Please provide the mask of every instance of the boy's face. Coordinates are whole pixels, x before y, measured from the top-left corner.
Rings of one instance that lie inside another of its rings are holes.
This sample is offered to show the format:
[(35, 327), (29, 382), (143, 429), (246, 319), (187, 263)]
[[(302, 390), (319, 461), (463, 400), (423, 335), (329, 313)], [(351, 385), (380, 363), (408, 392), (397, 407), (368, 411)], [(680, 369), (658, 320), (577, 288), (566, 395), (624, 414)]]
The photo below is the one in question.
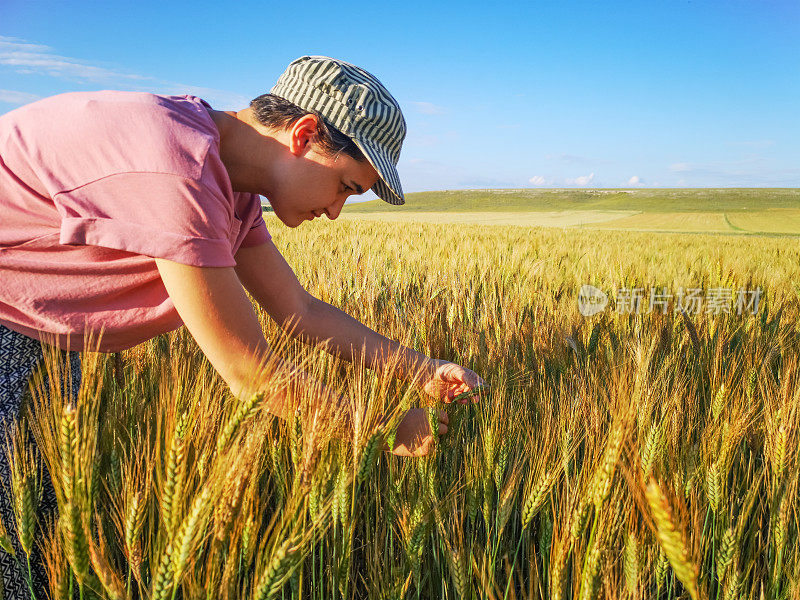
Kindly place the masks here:
[(325, 215), (332, 220), (338, 217), (345, 201), (349, 196), (363, 193), (374, 185), (379, 177), (374, 167), (367, 161), (360, 162), (342, 152), (334, 157), (326, 155), (314, 141), (316, 132), (315, 119), (298, 122), (282, 136), (289, 150), (274, 180), (271, 192), (268, 198), (276, 216), (289, 227), (296, 227), (303, 222)]
[(277, 217), (289, 227), (295, 227), (306, 221), (325, 215), (332, 220), (338, 217), (348, 196), (361, 194), (372, 187), (378, 179), (378, 173), (368, 161), (360, 162), (345, 154), (340, 154), (334, 158), (321, 153), (317, 147), (313, 147), (303, 156), (297, 158), (287, 171), (279, 188), (275, 190), (269, 199)]

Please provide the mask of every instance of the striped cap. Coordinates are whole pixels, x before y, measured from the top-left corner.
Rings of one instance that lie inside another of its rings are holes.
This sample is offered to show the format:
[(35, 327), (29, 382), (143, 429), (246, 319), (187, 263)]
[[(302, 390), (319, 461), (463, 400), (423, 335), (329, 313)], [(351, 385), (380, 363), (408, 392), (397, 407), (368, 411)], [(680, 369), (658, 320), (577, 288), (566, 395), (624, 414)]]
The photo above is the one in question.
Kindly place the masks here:
[(406, 132), (406, 124), (399, 105), (377, 78), (360, 68), (342, 61), (322, 56), (304, 56), (292, 62), (280, 77), (270, 93), (283, 98), (305, 110), (315, 110), (331, 124), (353, 140), (379, 174), (379, 179), (371, 189), (380, 197), (392, 205), (402, 205), (405, 201), (396, 167)]

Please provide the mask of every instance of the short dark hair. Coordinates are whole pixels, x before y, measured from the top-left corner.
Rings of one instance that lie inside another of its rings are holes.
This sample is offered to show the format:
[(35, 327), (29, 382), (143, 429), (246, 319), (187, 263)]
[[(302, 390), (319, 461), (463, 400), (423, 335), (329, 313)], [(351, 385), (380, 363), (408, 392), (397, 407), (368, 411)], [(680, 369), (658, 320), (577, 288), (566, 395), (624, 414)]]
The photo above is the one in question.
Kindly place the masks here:
[(264, 94), (252, 100), (250, 105), (258, 122), (265, 126), (277, 129), (287, 129), (304, 116), (312, 114), (318, 117), (319, 121), (317, 141), (324, 152), (332, 157), (341, 152), (360, 162), (366, 161), (366, 157), (350, 137), (346, 135), (332, 125), (318, 112), (314, 110), (306, 110), (283, 98), (272, 94)]

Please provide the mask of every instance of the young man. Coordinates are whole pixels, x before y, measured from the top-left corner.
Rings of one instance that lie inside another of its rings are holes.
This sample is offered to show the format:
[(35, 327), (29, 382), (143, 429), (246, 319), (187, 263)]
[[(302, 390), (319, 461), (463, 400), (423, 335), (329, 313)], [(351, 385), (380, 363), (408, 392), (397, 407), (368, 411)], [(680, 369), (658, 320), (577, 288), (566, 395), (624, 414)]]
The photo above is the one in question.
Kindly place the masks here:
[[(386, 338), (306, 292), (269, 237), (261, 212), (259, 194), (268, 199), (280, 221), (291, 227), (323, 215), (335, 220), (348, 196), (370, 189), (392, 205), (405, 202), (396, 168), (406, 126), (398, 104), (377, 79), (358, 67), (326, 57), (304, 57), (292, 62), (270, 92), (239, 112), (219, 112), (193, 96), (169, 97), (124, 92), (68, 93), (27, 105), (0, 117), (0, 392), (0, 422), (14, 424), (26, 379), (41, 357), (40, 334), (50, 335), (63, 350), (81, 350), (85, 333), (103, 331), (100, 351), (122, 350), (184, 324), (235, 395), (246, 396), (259, 387), (250, 379), (270, 350), (245, 289), (273, 319), (310, 343), (328, 341), (329, 350), (349, 360), (362, 358), (367, 366), (379, 370), (390, 355), (401, 355), (400, 376), (410, 376), (422, 368), (421, 388), (445, 402), (483, 382), (474, 372), (453, 363), (432, 359)], [(402, 420), (392, 452), (407, 456), (427, 454), (432, 438), (425, 412), (412, 409)], [(447, 416), (441, 411), (439, 433), (447, 432)], [(7, 525), (8, 499), (3, 496), (2, 516)], [(0, 476), (8, 482), (7, 464), (1, 460)]]

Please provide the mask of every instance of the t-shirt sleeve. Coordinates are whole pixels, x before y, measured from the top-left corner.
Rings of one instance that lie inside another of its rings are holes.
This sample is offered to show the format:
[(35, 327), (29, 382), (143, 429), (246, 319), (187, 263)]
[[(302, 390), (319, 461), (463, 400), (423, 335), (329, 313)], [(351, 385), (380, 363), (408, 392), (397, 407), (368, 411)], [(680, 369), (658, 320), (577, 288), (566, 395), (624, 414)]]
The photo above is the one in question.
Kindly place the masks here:
[(270, 240), (271, 236), (268, 231), (263, 216), (263, 212), (259, 195), (255, 195), (251, 205), (253, 207), (252, 214), (247, 215), (245, 222), (250, 225), (249, 230), (243, 239), (240, 247), (251, 247), (260, 245)]
[(121, 173), (108, 176), (72, 190), (56, 194), (53, 199), (62, 218), (60, 230), (60, 243), (67, 245), (95, 245), (165, 259), (192, 266), (235, 266), (232, 243), (238, 235), (241, 222), (235, 219), (232, 203), (220, 189), (205, 183), (167, 173)]

